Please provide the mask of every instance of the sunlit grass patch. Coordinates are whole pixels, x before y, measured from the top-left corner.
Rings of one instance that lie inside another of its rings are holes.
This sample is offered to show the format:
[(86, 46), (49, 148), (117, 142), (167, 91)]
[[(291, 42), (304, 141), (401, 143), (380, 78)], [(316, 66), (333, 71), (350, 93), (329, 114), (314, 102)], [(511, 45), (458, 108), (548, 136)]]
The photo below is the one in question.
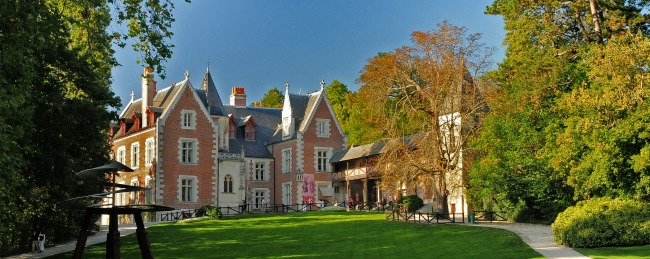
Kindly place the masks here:
[[(379, 213), (349, 212), (301, 212), (295, 213), (237, 216), (227, 220), (209, 220), (178, 224), (163, 224), (150, 227), (147, 231), (156, 258), (356, 258), (360, 257), (371, 258), (543, 258), (513, 233), (498, 229), (468, 227), (448, 224), (444, 225), (430, 225), (385, 221), (384, 214)], [(122, 239), (122, 258), (139, 258), (140, 254), (136, 238), (132, 235)], [(87, 248), (83, 258), (104, 258), (104, 244)], [(68, 259), (72, 253), (61, 256)]]

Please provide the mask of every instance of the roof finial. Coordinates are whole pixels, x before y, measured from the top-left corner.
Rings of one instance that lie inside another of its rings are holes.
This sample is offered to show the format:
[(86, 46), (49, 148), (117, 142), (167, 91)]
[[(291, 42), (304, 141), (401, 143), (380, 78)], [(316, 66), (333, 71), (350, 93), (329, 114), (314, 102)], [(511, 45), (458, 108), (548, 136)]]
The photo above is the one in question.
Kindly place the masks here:
[(287, 90), (288, 92), (289, 85), (288, 81), (287, 83), (286, 81), (285, 87)]
[(320, 83), (320, 89), (321, 91), (325, 88), (324, 87), (325, 82), (323, 78), (322, 81)]
[(131, 101), (129, 102), (133, 102), (135, 94), (134, 95), (134, 91), (132, 91), (130, 95), (131, 97)]
[(185, 72), (185, 78), (186, 80), (189, 79), (189, 72), (187, 69)]

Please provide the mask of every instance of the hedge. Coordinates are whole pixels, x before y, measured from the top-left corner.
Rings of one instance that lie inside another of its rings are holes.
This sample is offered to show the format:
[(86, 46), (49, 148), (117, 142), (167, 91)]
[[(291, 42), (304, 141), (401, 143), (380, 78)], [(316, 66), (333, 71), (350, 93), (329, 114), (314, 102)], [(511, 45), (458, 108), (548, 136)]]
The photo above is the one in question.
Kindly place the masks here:
[(580, 202), (575, 206), (567, 208), (564, 212), (560, 213), (552, 225), (552, 230), (554, 238), (557, 243), (571, 247), (582, 247), (586, 248), (610, 246), (633, 246), (650, 244), (650, 204), (640, 201), (602, 198), (598, 198)]

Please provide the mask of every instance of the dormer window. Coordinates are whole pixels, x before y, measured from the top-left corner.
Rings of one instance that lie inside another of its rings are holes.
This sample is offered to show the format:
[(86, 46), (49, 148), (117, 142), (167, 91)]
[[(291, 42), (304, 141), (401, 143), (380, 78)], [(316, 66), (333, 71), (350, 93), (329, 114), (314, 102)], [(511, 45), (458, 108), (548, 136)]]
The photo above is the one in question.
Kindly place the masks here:
[(245, 139), (248, 140), (255, 140), (256, 136), (256, 124), (254, 118), (251, 116), (249, 116), (244, 119), (245, 129)]
[(247, 124), (245, 128), (245, 139), (248, 140), (255, 140), (256, 131), (255, 127), (250, 124)]
[(181, 111), (181, 128), (184, 129), (195, 129), (196, 127), (196, 112), (192, 110), (185, 110)]
[(229, 138), (231, 139), (235, 139), (236, 137), (236, 130), (237, 126), (235, 121), (233, 117), (231, 116), (230, 115), (229, 124)]

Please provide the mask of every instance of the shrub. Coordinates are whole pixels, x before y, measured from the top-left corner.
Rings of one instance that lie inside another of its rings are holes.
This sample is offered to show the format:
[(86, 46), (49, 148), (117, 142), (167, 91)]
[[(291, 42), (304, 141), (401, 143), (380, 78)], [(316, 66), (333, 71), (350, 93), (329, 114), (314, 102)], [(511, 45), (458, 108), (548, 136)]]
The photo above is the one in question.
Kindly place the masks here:
[(638, 201), (603, 198), (599, 198), (580, 202), (575, 206), (567, 208), (564, 212), (560, 213), (552, 225), (552, 229), (555, 241), (560, 244), (572, 247), (586, 247), (623, 246), (633, 246), (650, 244), (650, 204)]
[(414, 212), (424, 206), (423, 200), (419, 197), (416, 195), (407, 195), (409, 196), (404, 196), (400, 198), (397, 202), (399, 204), (407, 204), (408, 206), (408, 211), (410, 212)]
[(212, 219), (220, 219), (222, 218), (222, 214), (218, 209), (218, 208), (211, 205), (204, 205), (195, 211), (196, 218), (197, 217), (202, 217), (207, 216), (211, 218)]
[(326, 207), (319, 209), (319, 211), (324, 212), (346, 212), (346, 209), (342, 207), (338, 206), (328, 206), (330, 207)]
[(212, 218), (208, 216), (204, 216), (200, 217), (190, 218), (180, 220), (175, 223), (178, 224), (184, 224), (188, 223), (199, 222), (209, 220), (213, 219)]

